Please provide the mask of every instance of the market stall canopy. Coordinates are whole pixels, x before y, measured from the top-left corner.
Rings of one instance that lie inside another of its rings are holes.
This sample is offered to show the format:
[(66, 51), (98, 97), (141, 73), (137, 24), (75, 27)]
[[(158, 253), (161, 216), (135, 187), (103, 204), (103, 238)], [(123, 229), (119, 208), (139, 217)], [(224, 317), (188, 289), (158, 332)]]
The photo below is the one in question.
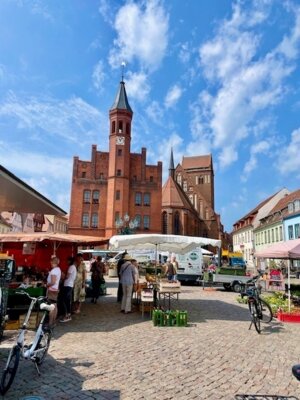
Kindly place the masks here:
[(67, 213), (63, 210), (27, 184), (21, 180), (1, 165), (0, 166), (0, 185), (1, 189), (0, 196), (0, 211), (5, 211), (23, 213), (37, 213), (55, 215), (66, 215)]
[(300, 239), (296, 239), (294, 240), (290, 240), (269, 246), (259, 251), (255, 252), (255, 257), (259, 258), (284, 259), (300, 259)]
[(41, 242), (46, 240), (60, 242), (70, 242), (78, 244), (87, 245), (89, 244), (94, 245), (100, 245), (108, 243), (108, 239), (99, 237), (78, 235), (71, 234), (57, 233), (36, 232), (36, 233), (13, 232), (9, 232), (4, 234), (0, 234), (0, 242)]
[(207, 238), (186, 236), (174, 235), (152, 234), (135, 234), (133, 235), (117, 235), (112, 237), (109, 242), (111, 250), (124, 250), (147, 249), (158, 249), (161, 251), (166, 251), (183, 254), (189, 252), (197, 247), (209, 245), (221, 248), (221, 240), (211, 239)]

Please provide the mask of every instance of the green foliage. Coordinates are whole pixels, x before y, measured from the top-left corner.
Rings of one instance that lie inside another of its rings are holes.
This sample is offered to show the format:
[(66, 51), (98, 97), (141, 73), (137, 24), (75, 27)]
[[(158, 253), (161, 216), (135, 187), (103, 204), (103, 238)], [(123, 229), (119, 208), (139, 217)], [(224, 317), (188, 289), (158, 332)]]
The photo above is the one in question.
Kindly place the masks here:
[[(272, 310), (272, 311), (275, 315), (277, 313), (279, 308), (283, 311), (288, 311), (288, 300), (284, 292), (274, 292), (271, 294), (265, 294), (261, 296), (270, 306)], [(242, 298), (243, 297), (239, 296), (236, 299), (238, 303), (243, 304), (247, 304), (248, 299), (246, 295)], [(290, 308), (293, 309), (293, 306)]]

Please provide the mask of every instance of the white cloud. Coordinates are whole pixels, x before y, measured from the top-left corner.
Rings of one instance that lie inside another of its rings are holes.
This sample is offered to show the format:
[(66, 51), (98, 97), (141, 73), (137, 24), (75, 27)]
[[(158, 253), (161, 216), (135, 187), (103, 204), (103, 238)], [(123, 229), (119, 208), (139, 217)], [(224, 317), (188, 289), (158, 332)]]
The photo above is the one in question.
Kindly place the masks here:
[(283, 149), (280, 154), (280, 161), (277, 165), (277, 167), (282, 174), (295, 173), (295, 177), (300, 177), (300, 159), (299, 155), (300, 143), (300, 127), (292, 132), (291, 136), (291, 140), (287, 147)]
[(46, 20), (53, 22), (54, 20), (53, 16), (52, 16), (46, 3), (42, 0), (10, 0), (10, 1), (15, 3), (17, 6), (27, 8), (33, 14), (41, 16)]
[(192, 105), (191, 131), (195, 141), (189, 145), (190, 149), (202, 147), (210, 147), (218, 152), (218, 157), (221, 168), (228, 166), (238, 159), (238, 148), (241, 142), (250, 135), (254, 133), (252, 126), (264, 111), (264, 119), (268, 119), (268, 112), (282, 100), (287, 91), (285, 80), (294, 70), (296, 66), (296, 57), (299, 53), (300, 35), (300, 14), (298, 9), (295, 13), (295, 24), (291, 27), (290, 34), (285, 36), (279, 45), (262, 56), (258, 57), (260, 37), (253, 28), (268, 17), (270, 1), (264, 2), (254, 2), (254, 7), (247, 10), (241, 7), (241, 3), (236, 3), (233, 9), (232, 17), (221, 24), (214, 38), (203, 44), (199, 50), (200, 58), (200, 64), (210, 85), (210, 93), (202, 92), (197, 101)]
[(264, 140), (261, 141), (251, 146), (250, 151), (250, 158), (245, 165), (244, 169), (244, 173), (242, 177), (242, 181), (246, 181), (249, 175), (257, 166), (257, 158), (259, 154), (267, 154), (269, 151), (271, 147), (271, 142)]
[(163, 107), (156, 101), (152, 101), (148, 107), (146, 108), (146, 112), (149, 118), (154, 122), (158, 124), (161, 124), (163, 121)]
[(175, 167), (181, 160), (184, 153), (183, 144), (183, 139), (178, 133), (174, 132), (168, 137), (163, 139), (158, 143), (155, 154), (156, 160), (159, 160), (163, 162), (163, 183), (167, 179), (168, 173), (169, 164), (170, 160), (171, 148), (173, 148), (174, 162)]
[(110, 51), (109, 61), (112, 67), (119, 67), (122, 61), (130, 62), (136, 59), (140, 63), (142, 67), (150, 70), (154, 70), (158, 68), (166, 52), (168, 41), (168, 17), (160, 0), (150, 0), (141, 4), (130, 2), (120, 8), (116, 16), (114, 26), (117, 32), (117, 38), (114, 42), (114, 48)]
[(135, 73), (129, 71), (126, 75), (126, 90), (129, 97), (130, 98), (135, 99), (140, 101), (144, 101), (147, 97), (151, 89), (149, 84), (147, 75), (143, 72)]
[(102, 16), (105, 22), (110, 23), (108, 24), (113, 25), (114, 11), (114, 10), (112, 7), (112, 3), (107, 0), (100, 0), (99, 8), (99, 12)]
[(184, 64), (188, 64), (190, 62), (191, 54), (191, 50), (189, 48), (189, 44), (187, 42), (180, 44), (179, 57), (180, 61)]
[(95, 66), (93, 70), (92, 78), (93, 80), (93, 84), (96, 89), (100, 91), (102, 89), (102, 85), (105, 79), (105, 75), (103, 62), (100, 60)]
[(168, 108), (174, 107), (182, 95), (183, 91), (181, 87), (178, 85), (176, 84), (170, 88), (165, 98), (165, 107)]
[(59, 136), (70, 142), (83, 146), (92, 141), (98, 139), (100, 124), (107, 124), (107, 119), (98, 110), (87, 103), (79, 97), (73, 97), (65, 101), (60, 100), (48, 97), (38, 98), (34, 97), (20, 98), (11, 91), (0, 106), (0, 117), (9, 117), (16, 120), (18, 129), (34, 132), (36, 134), (39, 132), (46, 133), (51, 137)]

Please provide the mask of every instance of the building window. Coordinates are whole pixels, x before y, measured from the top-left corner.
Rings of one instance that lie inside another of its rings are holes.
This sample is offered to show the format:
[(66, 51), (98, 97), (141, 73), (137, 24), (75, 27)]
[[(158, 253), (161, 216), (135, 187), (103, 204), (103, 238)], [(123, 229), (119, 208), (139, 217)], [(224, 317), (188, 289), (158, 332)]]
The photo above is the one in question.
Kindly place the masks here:
[(144, 206), (150, 206), (150, 193), (144, 193), (144, 197), (143, 201), (144, 200), (143, 202)]
[(175, 235), (179, 235), (180, 233), (180, 219), (179, 212), (176, 212), (174, 216), (174, 233)]
[(120, 190), (117, 190), (116, 193), (116, 200), (120, 200)]
[(180, 173), (178, 174), (177, 175), (177, 182), (181, 187), (182, 183), (182, 177)]
[(121, 176), (121, 170), (119, 168), (117, 171), (117, 176)]
[(294, 238), (293, 231), (293, 226), (291, 225), (289, 226), (288, 227), (288, 236), (289, 240), (293, 239)]
[(186, 193), (188, 188), (187, 186), (187, 182), (185, 179), (183, 182), (183, 189)]
[(83, 195), (83, 200), (85, 204), (89, 204), (90, 202), (91, 193), (90, 190), (84, 190)]
[(115, 211), (115, 222), (117, 222), (119, 220), (120, 216), (120, 214), (118, 210), (116, 213)]
[(135, 205), (137, 206), (141, 206), (142, 204), (142, 194), (140, 192), (136, 192), (135, 195)]
[(136, 220), (137, 225), (136, 229), (140, 229), (141, 227), (141, 215), (137, 214), (135, 217), (135, 222)]
[(299, 238), (299, 226), (300, 224), (298, 223), (296, 224), (295, 225), (295, 239)]
[(82, 178), (86, 178), (86, 172), (84, 170), (82, 173)]
[(98, 213), (94, 213), (92, 214), (91, 223), (91, 227), (93, 228), (97, 228), (98, 226)]
[(117, 154), (118, 156), (122, 156), (122, 149), (118, 149)]
[(211, 183), (210, 176), (211, 175), (207, 175), (206, 177), (207, 181), (206, 183), (210, 184)]
[(87, 228), (89, 227), (89, 214), (87, 213), (83, 213), (82, 218), (82, 227)]
[(267, 231), (268, 239), (268, 243), (270, 243), (270, 230)]
[(209, 211), (207, 207), (205, 210), (205, 219), (208, 220), (209, 218)]
[(150, 217), (148, 215), (144, 215), (143, 220), (144, 230), (149, 230), (150, 228)]
[(99, 192), (98, 190), (94, 190), (93, 193), (93, 195), (92, 200), (93, 204), (99, 204)]
[(204, 178), (202, 175), (198, 177), (198, 184), (204, 184)]
[(299, 211), (300, 209), (300, 200), (296, 199), (298, 200), (295, 200), (294, 205), (294, 209), (295, 211)]
[(123, 122), (121, 121), (119, 121), (118, 130), (119, 133), (122, 133), (123, 131)]
[(136, 182), (137, 180), (137, 176), (135, 174), (133, 177), (133, 181)]
[(112, 131), (110, 132), (115, 133), (115, 127), (116, 125), (114, 120), (112, 123)]
[(129, 136), (130, 132), (130, 125), (128, 122), (126, 125), (126, 134), (128, 134)]
[(281, 242), (283, 239), (283, 229), (281, 225), (279, 228), (279, 236)]
[(289, 213), (293, 213), (294, 209), (294, 205), (291, 201), (288, 205), (288, 211)]
[(193, 203), (193, 195), (191, 195), (193, 194), (189, 195), (189, 199), (192, 205)]
[(150, 180), (149, 178), (150, 182), (153, 182), (153, 176), (150, 176)]
[(167, 212), (163, 212), (162, 215), (162, 232), (163, 234), (167, 234), (168, 233), (167, 230), (168, 232), (167, 217)]
[(104, 178), (104, 174), (102, 173), (100, 173), (100, 180), (103, 180)]
[(277, 243), (279, 239), (278, 234), (278, 227), (276, 227), (275, 232), (275, 239)]
[(274, 229), (272, 229), (271, 232), (272, 244), (274, 241)]

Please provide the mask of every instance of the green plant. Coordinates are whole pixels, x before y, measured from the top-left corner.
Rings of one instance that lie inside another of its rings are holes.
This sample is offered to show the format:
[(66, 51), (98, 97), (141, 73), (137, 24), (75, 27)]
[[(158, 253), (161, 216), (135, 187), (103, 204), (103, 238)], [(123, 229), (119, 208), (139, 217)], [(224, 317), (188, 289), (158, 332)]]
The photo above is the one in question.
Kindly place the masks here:
[[(263, 299), (268, 302), (268, 303), (271, 307), (273, 313), (276, 314), (280, 308), (283, 311), (287, 311), (289, 310), (289, 306), (288, 301), (284, 292), (274, 292), (274, 293), (262, 296)], [(291, 306), (291, 309), (293, 309), (293, 306)]]

